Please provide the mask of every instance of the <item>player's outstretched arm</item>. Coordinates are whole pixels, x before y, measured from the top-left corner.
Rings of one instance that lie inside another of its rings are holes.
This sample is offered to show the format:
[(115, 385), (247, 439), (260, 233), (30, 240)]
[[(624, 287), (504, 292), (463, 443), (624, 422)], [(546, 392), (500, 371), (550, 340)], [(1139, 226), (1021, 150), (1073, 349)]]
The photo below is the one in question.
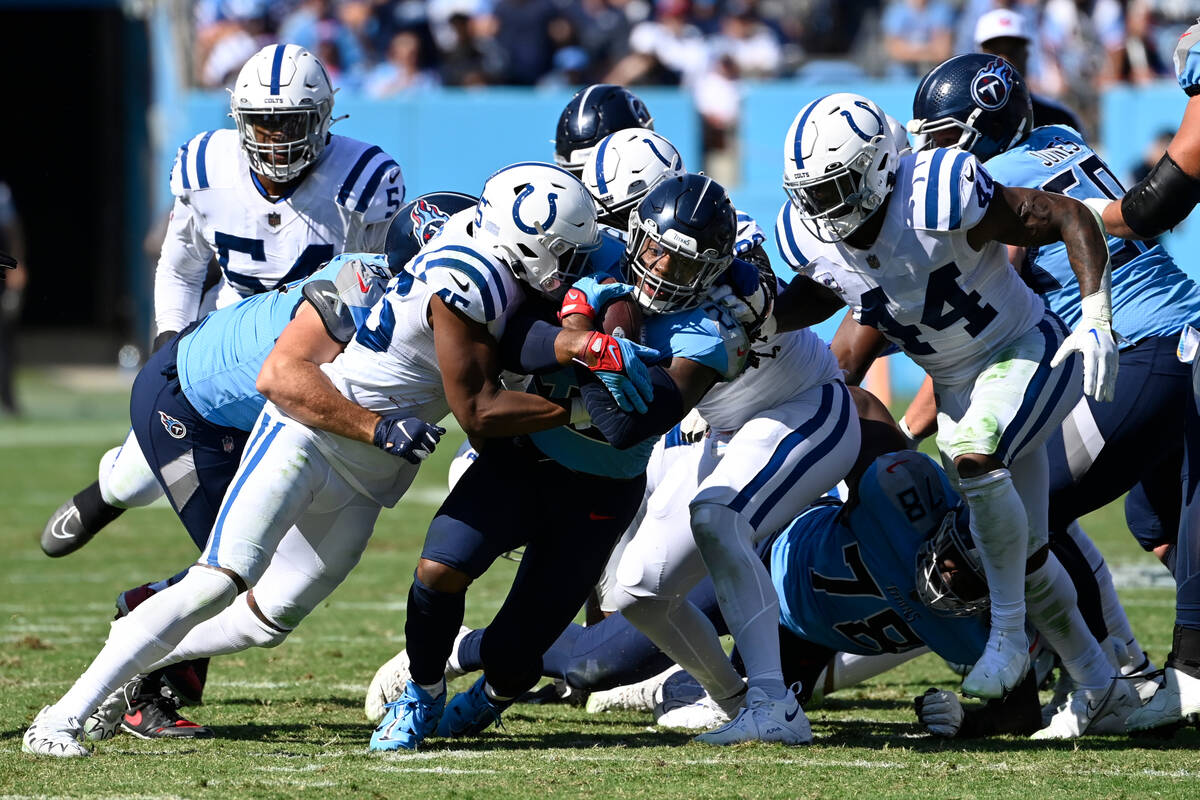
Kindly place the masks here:
[(430, 297), (430, 315), (435, 337), (435, 349), (447, 400), (454, 416), (470, 438), (490, 438), (535, 432), (571, 423), (572, 418), (568, 408), (536, 394), (504, 390), (499, 383), (500, 364), (499, 345), (484, 325), (468, 318), (445, 304), (439, 296)]
[(611, 394), (599, 381), (581, 382), (580, 389), (584, 403), (594, 425), (611, 445), (619, 450), (629, 448), (648, 438), (665, 433), (681, 420), (697, 404), (720, 377), (716, 370), (690, 359), (673, 358), (668, 366), (655, 366), (650, 369), (653, 400), (643, 413), (631, 413), (619, 407)]
[(1151, 239), (1171, 230), (1189, 215), (1200, 199), (1200, 95), (1189, 98), (1181, 125), (1158, 163), (1119, 200), (1107, 203), (1102, 210), (1102, 218), (1109, 234), (1125, 239)]
[(832, 290), (803, 275), (796, 277), (782, 293), (776, 298), (774, 306), (774, 315), (777, 331), (781, 332), (801, 329), (824, 321), (845, 305), (844, 301)]
[(320, 368), (341, 353), (345, 346), (330, 336), (319, 314), (308, 301), (301, 303), (295, 317), (285, 328), (264, 363), (257, 380), (256, 387), (260, 393), (296, 420), (306, 425), (359, 441), (372, 443), (380, 416), (350, 401), (339, 392)]
[(1052, 359), (1051, 366), (1055, 367), (1075, 351), (1083, 356), (1083, 388), (1085, 394), (1100, 401), (1110, 401), (1114, 394), (1117, 369), (1117, 353), (1112, 326), (1111, 295), (1111, 273), (1107, 240), (1098, 214), (1080, 202), (1065, 196), (1037, 190), (997, 185), (982, 220), (968, 232), (968, 243), (978, 251), (991, 241), (1030, 247), (1062, 241), (1066, 248), (1068, 259), (1080, 285), (1082, 317), (1079, 323)]

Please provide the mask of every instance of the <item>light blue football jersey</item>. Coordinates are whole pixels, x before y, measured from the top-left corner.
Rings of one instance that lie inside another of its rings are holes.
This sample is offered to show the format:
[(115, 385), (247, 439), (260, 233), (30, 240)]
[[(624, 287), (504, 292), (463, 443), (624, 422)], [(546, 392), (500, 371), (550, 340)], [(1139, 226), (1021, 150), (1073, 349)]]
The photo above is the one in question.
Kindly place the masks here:
[[(724, 380), (731, 380), (739, 374), (745, 365), (749, 344), (740, 325), (724, 308), (709, 302), (695, 309), (667, 314), (648, 315), (644, 318), (642, 339), (646, 345), (673, 356), (690, 360), (712, 368)], [(530, 438), (542, 452), (568, 468), (585, 473), (617, 478), (631, 478), (644, 473), (657, 436), (649, 438), (625, 450), (618, 450), (607, 443), (594, 428), (578, 429), (570, 425), (530, 434)], [(535, 376), (528, 389), (553, 399), (565, 399), (579, 394), (574, 366), (545, 375)]]
[(250, 431), (265, 402), (254, 385), (263, 363), (283, 330), (293, 317), (302, 299), (303, 285), (323, 279), (332, 282), (353, 319), (356, 328), (361, 327), (371, 307), (382, 295), (390, 276), (385, 255), (350, 253), (338, 256), (310, 276), (276, 290), (252, 296), (210, 314), (194, 329), (182, 337), (178, 345), (177, 364), (180, 385), (192, 406), (207, 420), (216, 425)]
[[(1183, 273), (1163, 247), (1153, 242), (1128, 241), (1108, 236), (1112, 273), (1113, 328), (1132, 343), (1150, 336), (1175, 336), (1187, 325), (1200, 323), (1200, 287)], [(1064, 194), (1080, 201), (1089, 198), (1118, 199), (1125, 190), (1101, 158), (1086, 144), (1079, 133), (1065, 126), (1045, 126), (1035, 129), (1023, 143), (988, 161), (986, 166), (998, 183)], [(1051, 309), (1074, 329), (1081, 317), (1079, 286), (1068, 260), (1064, 243), (1058, 242), (1028, 252), (1026, 267), (1031, 270), (1032, 281)]]
[(943, 473), (927, 456), (909, 450), (883, 456), (868, 468), (859, 485), (859, 503), (846, 515), (841, 504), (827, 499), (807, 508), (777, 539), (772, 546), (770, 570), (780, 604), (780, 623), (799, 636), (839, 651), (866, 655), (903, 652), (925, 645), (944, 658), (957, 663), (973, 663), (980, 657), (988, 636), (987, 614), (959, 618), (934, 612), (916, 598), (917, 552), (929, 533), (938, 527), (948, 512), (962, 504)]

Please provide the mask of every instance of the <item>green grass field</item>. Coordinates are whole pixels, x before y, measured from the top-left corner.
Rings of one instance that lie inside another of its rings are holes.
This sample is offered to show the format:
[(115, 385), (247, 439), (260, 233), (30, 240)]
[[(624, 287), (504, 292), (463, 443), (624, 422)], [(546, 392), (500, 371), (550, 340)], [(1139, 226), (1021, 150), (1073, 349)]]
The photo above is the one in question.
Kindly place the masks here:
[[(102, 645), (118, 591), (174, 573), (197, 555), (171, 511), (163, 505), (127, 513), (84, 550), (63, 560), (46, 559), (36, 541), (48, 514), (67, 496), (94, 479), (98, 457), (126, 434), (126, 396), (118, 385), (78, 373), (28, 374), (22, 388), (28, 416), (20, 421), (0, 420), (0, 696), (0, 797), (100, 797), (293, 798), (297, 796), (425, 798), (589, 797), (600, 798), (791, 797), (1051, 798), (1196, 797), (1200, 789), (1200, 735), (1189, 729), (1169, 741), (1100, 737), (1049, 745), (1010, 737), (953, 746), (921, 734), (911, 710), (911, 698), (931, 685), (953, 686), (958, 680), (938, 659), (927, 655), (857, 689), (835, 695), (810, 713), (818, 743), (802, 750), (758, 743), (720, 750), (689, 742), (687, 735), (655, 730), (647, 714), (592, 714), (562, 706), (518, 706), (505, 714), (506, 731), (464, 741), (434, 741), (420, 753), (376, 756), (365, 750), (371, 728), (362, 715), (363, 692), (376, 667), (403, 646), (405, 596), (424, 530), (444, 490), (445, 467), (459, 440), (448, 436), (404, 502), (384, 514), (358, 571), (283, 646), (214, 660), (204, 706), (191, 716), (215, 728), (219, 739), (191, 742), (141, 741), (125, 735), (98, 745), (94, 758), (65, 763), (21, 754), (19, 737), (38, 710), (62, 694)], [(1159, 570), (1125, 532), (1119, 506), (1085, 520), (1125, 587), (1121, 592), (1140, 639), (1160, 663), (1169, 649), (1174, 593), (1164, 582), (1151, 585)], [(502, 561), (471, 590), (466, 623), (486, 624), (513, 576), (514, 564)]]

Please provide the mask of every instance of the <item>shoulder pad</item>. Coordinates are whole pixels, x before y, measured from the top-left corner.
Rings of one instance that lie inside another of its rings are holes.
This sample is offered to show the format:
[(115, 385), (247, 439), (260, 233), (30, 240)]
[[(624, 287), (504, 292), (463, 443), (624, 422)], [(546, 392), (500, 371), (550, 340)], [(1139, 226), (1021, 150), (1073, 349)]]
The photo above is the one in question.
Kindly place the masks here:
[(390, 219), (404, 202), (405, 188), (401, 169), (395, 160), (380, 148), (350, 138), (334, 136), (338, 146), (325, 168), (330, 171), (330, 177), (336, 190), (336, 202), (346, 208), (363, 215), (368, 224)]
[(335, 284), (328, 280), (320, 279), (306, 282), (302, 288), (302, 294), (316, 310), (331, 338), (342, 344), (348, 343), (356, 331), (356, 326), (349, 309), (344, 302)]
[(783, 205), (778, 216), (775, 231), (777, 246), (786, 263), (795, 271), (799, 272), (808, 265), (809, 260), (801, 250), (799, 244), (800, 238), (797, 234), (797, 224), (793, 214), (791, 201), (787, 201)]
[(1188, 96), (1193, 96), (1200, 93), (1200, 21), (1186, 31), (1179, 41), (1174, 52), (1174, 64), (1179, 84)]
[(406, 266), (405, 271), (422, 280), (449, 306), (458, 310), (479, 323), (486, 324), (500, 318), (508, 307), (521, 300), (514, 278), (507, 278), (508, 269), (488, 255), (466, 245), (450, 243), (423, 251)]
[(911, 173), (912, 193), (909, 209), (913, 229), (943, 231), (968, 230), (978, 223), (989, 204), (994, 190), (994, 181), (973, 155), (961, 150), (940, 148), (916, 153)]
[(734, 247), (735, 255), (744, 255), (756, 247), (763, 244), (766, 240), (765, 234), (761, 227), (753, 217), (738, 210), (736, 217), (737, 225), (737, 236)]
[[(236, 149), (236, 131), (226, 129), (212, 130), (198, 134), (183, 144), (179, 149), (171, 171), (170, 186), (173, 195), (181, 196), (186, 192), (208, 189), (212, 184), (222, 182), (218, 177), (214, 182), (214, 172), (221, 172), (225, 166), (222, 162), (229, 160), (228, 151), (231, 137)], [(235, 163), (237, 159), (236, 150), (232, 154)]]

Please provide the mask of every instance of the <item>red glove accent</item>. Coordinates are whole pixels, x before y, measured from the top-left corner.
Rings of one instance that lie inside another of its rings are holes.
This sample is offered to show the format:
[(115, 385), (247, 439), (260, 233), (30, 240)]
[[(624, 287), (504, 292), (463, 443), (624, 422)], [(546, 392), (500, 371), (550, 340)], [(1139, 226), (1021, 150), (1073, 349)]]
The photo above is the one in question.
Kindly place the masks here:
[(586, 293), (574, 288), (570, 288), (565, 296), (561, 308), (558, 313), (559, 322), (565, 317), (572, 314), (582, 314), (592, 321), (596, 318), (596, 311), (588, 302)]
[(593, 357), (598, 362), (593, 366), (588, 366), (591, 371), (602, 371), (618, 373), (624, 372), (625, 367), (620, 346), (613, 336), (599, 332), (592, 332), (586, 342), (584, 350), (592, 356), (584, 362), (589, 363)]

